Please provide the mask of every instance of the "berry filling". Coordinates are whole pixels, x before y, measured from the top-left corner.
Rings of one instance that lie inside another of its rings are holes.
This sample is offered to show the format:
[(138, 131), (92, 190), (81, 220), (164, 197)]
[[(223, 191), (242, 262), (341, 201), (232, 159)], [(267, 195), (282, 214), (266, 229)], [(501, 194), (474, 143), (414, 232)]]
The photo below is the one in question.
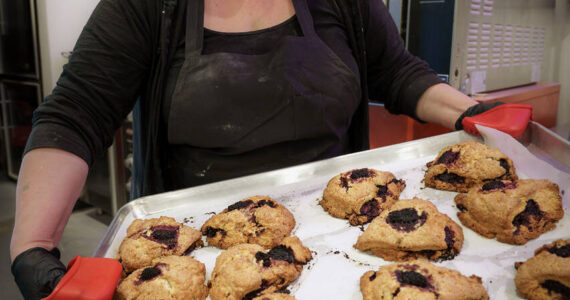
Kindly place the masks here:
[(499, 161), (501, 168), (502, 166), (505, 170), (505, 175), (507, 175), (510, 171), (510, 167), (506, 159), (500, 159)]
[(561, 247), (548, 249), (549, 252), (561, 257), (565, 258), (570, 257), (570, 244)]
[(229, 212), (238, 209), (246, 208), (247, 207), (253, 203), (253, 201), (248, 199), (249, 200), (240, 201), (233, 204), (229, 206), (228, 205), (227, 211)]
[(448, 227), (447, 226), (444, 228), (445, 234), (445, 241), (448, 248), (448, 249), (452, 249), (454, 244), (454, 243), (453, 239), (455, 235), (453, 231)]
[(541, 286), (549, 291), (549, 295), (552, 292), (558, 293), (558, 294), (562, 295), (562, 300), (566, 300), (570, 299), (570, 287), (567, 286), (558, 281), (552, 280), (547, 280), (542, 283), (541, 282)]
[(357, 169), (352, 171), (350, 175), (350, 179), (355, 180), (361, 178), (365, 178), (373, 176), (369, 169), (364, 168), (362, 169)]
[(386, 196), (388, 192), (388, 189), (386, 185), (376, 185), (376, 186), (378, 189), (377, 194), (375, 194), (379, 197), (383, 197), (382, 198)]
[(542, 219), (542, 213), (537, 203), (533, 199), (529, 199), (526, 204), (524, 211), (515, 216), (512, 222), (513, 225), (517, 227), (517, 230), (513, 233), (518, 235), (521, 226), (526, 226), (531, 232), (532, 230), (531, 223), (531, 219), (538, 221)]
[(435, 179), (448, 183), (463, 183), (465, 178), (454, 173), (448, 173), (447, 171), (434, 177), (437, 178)]
[(417, 272), (413, 271), (404, 271), (396, 270), (395, 272), (398, 282), (405, 285), (410, 285), (422, 288), (428, 288), (430, 287), (428, 282), (426, 278), (421, 274)]
[(176, 247), (179, 231), (179, 227), (177, 226), (157, 225), (159, 226), (154, 226), (150, 228), (150, 235), (146, 234), (143, 234), (144, 237), (152, 241), (163, 244), (167, 245), (168, 249), (172, 249)]
[(255, 255), (256, 260), (259, 261), (263, 261), (263, 266), (265, 267), (269, 267), (271, 264), (270, 257), (267, 253), (261, 252), (257, 252)]
[(268, 253), (261, 252), (257, 252), (255, 255), (257, 261), (263, 261), (263, 266), (268, 268), (271, 264), (271, 259), (284, 261), (288, 263), (292, 263), (295, 262), (294, 254), (292, 250), (287, 247), (282, 245), (278, 245), (270, 250)]
[(250, 292), (243, 297), (242, 300), (250, 300), (258, 296), (261, 292), (269, 287), (269, 286), (266, 280), (262, 280), (260, 288)]
[(392, 295), (393, 298), (395, 298), (399, 293), (400, 292), (400, 288), (397, 288), (396, 290)]
[(420, 216), (414, 208), (406, 208), (399, 210), (390, 212), (386, 218), (386, 222), (393, 228), (400, 231), (409, 232), (415, 230), (416, 224), (419, 224), (418, 228), (426, 222), (427, 216), (426, 212), (423, 212)]
[(379, 215), (380, 211), (380, 209), (378, 201), (374, 199), (371, 199), (363, 204), (360, 209), (360, 214), (368, 217), (368, 221)]
[(211, 227), (207, 227), (204, 233), (208, 238), (214, 238), (219, 231), (221, 235), (224, 236), (226, 235), (226, 231), (223, 229), (215, 228)]
[(344, 188), (345, 188), (348, 192), (349, 186), (347, 178), (343, 177), (340, 177), (340, 186)]
[(376, 278), (377, 274), (375, 271), (369, 278), (370, 281), (372, 281)]
[(295, 260), (293, 250), (285, 246), (281, 245), (279, 245), (269, 250), (268, 255), (272, 258), (276, 260), (280, 260), (285, 261), (289, 263), (293, 263)]
[(460, 204), (458, 204), (456, 205), (459, 210), (462, 211), (467, 211), (467, 209), (464, 205)]
[(266, 205), (272, 208), (274, 208), (276, 207), (276, 203), (270, 200), (269, 200), (264, 199), (259, 201), (258, 200), (257, 207), (260, 207)]
[(150, 268), (145, 268), (141, 274), (140, 275), (139, 280), (142, 281), (148, 281), (158, 276), (162, 273), (160, 269), (156, 267), (148, 267)]
[(501, 181), (491, 181), (493, 182), (489, 182), (483, 185), (482, 188), (483, 191), (487, 191), (497, 189), (501, 189), (505, 188), (505, 184)]
[(453, 249), (454, 242), (453, 238), (455, 237), (455, 233), (448, 227), (447, 226), (444, 228), (445, 232), (445, 240), (447, 247), (447, 249), (441, 253), (441, 254), (438, 259), (441, 260), (449, 260), (453, 259), (456, 255), (454, 248)]
[(139, 276), (138, 280), (134, 282), (135, 285), (139, 285), (145, 281), (149, 281), (154, 279), (161, 275), (162, 274), (161, 267), (167, 267), (168, 265), (164, 263), (158, 263), (153, 267), (149, 267), (144, 269)]
[(437, 161), (436, 163), (439, 164), (444, 164), (448, 165), (451, 164), (456, 161), (459, 157), (459, 152), (454, 152), (450, 150), (449, 150), (445, 152), (444, 152)]

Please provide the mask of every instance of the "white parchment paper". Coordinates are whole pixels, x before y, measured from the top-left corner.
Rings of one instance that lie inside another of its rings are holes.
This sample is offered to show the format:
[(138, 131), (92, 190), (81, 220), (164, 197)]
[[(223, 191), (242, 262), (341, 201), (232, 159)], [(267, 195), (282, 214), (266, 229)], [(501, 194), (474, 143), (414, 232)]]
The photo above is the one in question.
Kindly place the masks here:
[[(177, 208), (168, 208), (153, 214), (140, 213), (135, 210), (123, 220), (118, 234), (105, 255), (109, 257), (116, 257), (118, 247), (126, 232), (128, 225), (136, 218), (152, 218), (164, 215), (173, 217), (191, 227), (198, 229), (215, 212), (220, 212), (229, 205), (252, 195), (267, 195), (284, 205), (294, 214), (297, 223), (294, 232), (313, 253), (313, 260), (306, 265), (300, 278), (290, 285), (289, 290), (298, 300), (331, 299), (362, 299), (359, 286), (360, 275), (369, 270), (375, 270), (384, 265), (392, 263), (373, 255), (356, 250), (353, 246), (364, 228), (351, 226), (347, 220), (333, 218), (319, 206), (318, 202), (329, 179), (342, 172), (357, 168), (371, 168), (393, 172), (397, 178), (406, 180), (406, 187), (399, 199), (409, 199), (417, 197), (432, 201), (440, 211), (448, 215), (463, 228), (464, 243), (460, 254), (450, 261), (439, 262), (434, 264), (457, 270), (467, 276), (474, 274), (480, 277), (491, 299), (519, 299), (514, 283), (515, 270), (514, 263), (518, 261), (524, 261), (532, 256), (536, 248), (560, 238), (570, 238), (570, 226), (568, 187), (570, 175), (555, 170), (539, 161), (520, 144), (509, 136), (493, 130), (480, 129), (488, 145), (499, 148), (514, 161), (519, 178), (546, 178), (558, 183), (565, 192), (564, 199), (565, 215), (554, 230), (548, 232), (522, 246), (510, 245), (482, 237), (462, 225), (456, 215), (457, 211), (453, 199), (457, 193), (425, 188), (422, 180), (426, 169), (425, 164), (434, 159), (437, 153), (430, 156), (385, 164), (379, 164), (372, 161), (360, 165), (348, 164), (330, 174), (313, 178), (299, 183), (279, 186), (269, 186), (262, 189), (239, 191), (229, 197), (189, 199), (192, 204), (183, 209)], [(205, 247), (193, 251), (190, 255), (205, 264), (209, 280), (217, 256), (222, 251), (213, 247)]]

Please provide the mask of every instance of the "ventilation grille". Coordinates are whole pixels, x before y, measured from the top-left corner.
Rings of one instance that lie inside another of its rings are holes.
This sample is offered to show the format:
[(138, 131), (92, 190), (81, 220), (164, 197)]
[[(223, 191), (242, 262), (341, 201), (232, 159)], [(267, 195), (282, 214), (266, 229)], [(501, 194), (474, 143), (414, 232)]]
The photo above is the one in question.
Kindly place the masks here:
[[(542, 62), (544, 54), (544, 46), (545, 42), (546, 28), (542, 27), (523, 26), (519, 25), (498, 24), (470, 22), (467, 29), (467, 44), (466, 67), (467, 71), (482, 70), (504, 67), (521, 66)], [(473, 3), (478, 0), (472, 0)]]
[(493, 0), (471, 0), (470, 9), (470, 14), (477, 16), (484, 16), (488, 17), (492, 16), (493, 8)]

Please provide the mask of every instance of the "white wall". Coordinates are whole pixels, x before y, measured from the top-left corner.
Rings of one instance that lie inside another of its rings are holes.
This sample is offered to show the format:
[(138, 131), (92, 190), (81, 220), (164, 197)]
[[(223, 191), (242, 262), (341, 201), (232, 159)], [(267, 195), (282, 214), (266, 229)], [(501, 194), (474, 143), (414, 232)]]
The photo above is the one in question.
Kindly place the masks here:
[(99, 0), (37, 0), (37, 13), (39, 37), (41, 67), (42, 71), (42, 85), (44, 97), (50, 94), (58, 79), (62, 71), (62, 66), (67, 62), (66, 58), (62, 56), (62, 52), (68, 52), (72, 51), (78, 37), (89, 17)]

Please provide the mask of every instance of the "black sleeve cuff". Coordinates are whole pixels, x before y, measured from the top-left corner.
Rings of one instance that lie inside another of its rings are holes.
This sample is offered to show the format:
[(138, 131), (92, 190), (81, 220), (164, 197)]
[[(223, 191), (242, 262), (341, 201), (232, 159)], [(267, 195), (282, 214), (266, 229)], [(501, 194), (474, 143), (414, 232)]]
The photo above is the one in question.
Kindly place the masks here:
[(24, 154), (34, 149), (41, 148), (55, 148), (67, 151), (76, 155), (83, 159), (90, 167), (94, 159), (93, 158), (91, 152), (81, 136), (76, 132), (65, 126), (54, 123), (39, 123), (34, 126), (27, 142)]
[(416, 114), (416, 108), (419, 101), (421, 97), (426, 90), (432, 86), (440, 83), (444, 83), (438, 76), (433, 73), (428, 73), (414, 79), (405, 87), (401, 93), (401, 101), (402, 105), (401, 108), (402, 112), (408, 115), (421, 123), (425, 123), (424, 121), (419, 119)]

